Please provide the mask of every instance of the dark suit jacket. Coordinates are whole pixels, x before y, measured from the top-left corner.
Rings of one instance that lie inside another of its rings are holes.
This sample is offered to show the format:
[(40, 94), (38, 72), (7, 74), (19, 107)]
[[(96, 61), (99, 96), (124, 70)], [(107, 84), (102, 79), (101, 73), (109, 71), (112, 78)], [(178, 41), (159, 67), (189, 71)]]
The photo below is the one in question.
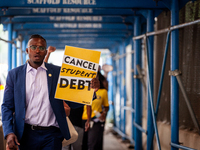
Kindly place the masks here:
[[(26, 92), (25, 94), (26, 87), (25, 89), (26, 83), (26, 70), (27, 64), (26, 64), (9, 71), (8, 73), (4, 95), (4, 97), (2, 107), (2, 119), (4, 136), (5, 138), (7, 134), (11, 133), (15, 133), (19, 141), (20, 141), (21, 138), (23, 134), (25, 121), (26, 105)], [(63, 105), (63, 101), (58, 99), (54, 98), (55, 93), (58, 79), (60, 71), (60, 67), (45, 63), (45, 65), (47, 69), (47, 78), (49, 97), (50, 103), (61, 131), (65, 139), (69, 139), (70, 135), (68, 127), (66, 120), (66, 117)], [(72, 108), (76, 108), (84, 105), (76, 103), (66, 101), (67, 104)]]

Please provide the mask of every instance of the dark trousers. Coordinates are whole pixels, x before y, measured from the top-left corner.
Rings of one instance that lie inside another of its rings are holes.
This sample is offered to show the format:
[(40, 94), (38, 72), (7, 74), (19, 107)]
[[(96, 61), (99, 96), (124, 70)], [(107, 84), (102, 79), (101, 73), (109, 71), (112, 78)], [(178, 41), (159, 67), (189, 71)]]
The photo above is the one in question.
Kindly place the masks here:
[(22, 150), (61, 150), (62, 148), (62, 142), (64, 138), (61, 133), (60, 129), (55, 127), (47, 130), (33, 130), (29, 127), (27, 127), (25, 126), (23, 135), (21, 141), (20, 139), (20, 144), (19, 149)]
[(88, 150), (102, 150), (103, 148), (103, 135), (105, 122), (94, 122), (93, 127), (89, 129), (88, 134)]
[(84, 130), (83, 137), (82, 146), (82, 150), (88, 150), (88, 130), (86, 133), (85, 128), (85, 126), (86, 120), (82, 120), (82, 126)]

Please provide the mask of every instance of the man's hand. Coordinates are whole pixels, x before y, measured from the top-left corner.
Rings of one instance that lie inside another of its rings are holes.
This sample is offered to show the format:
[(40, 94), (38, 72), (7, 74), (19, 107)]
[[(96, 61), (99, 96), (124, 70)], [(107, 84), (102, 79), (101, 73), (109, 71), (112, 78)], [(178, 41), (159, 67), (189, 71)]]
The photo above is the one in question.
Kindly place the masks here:
[(91, 83), (91, 88), (95, 89), (94, 90), (94, 92), (97, 92), (100, 87), (100, 83), (98, 79), (97, 78), (93, 78), (90, 83)]
[(105, 113), (101, 113), (101, 116), (97, 118), (101, 121), (104, 122), (105, 122), (106, 118), (106, 114)]
[(56, 47), (50, 46), (49, 46), (47, 50), (48, 50), (48, 53), (54, 52), (56, 49)]
[(21, 144), (19, 143), (17, 138), (15, 134), (14, 133), (10, 133), (9, 135), (8, 133), (6, 140), (7, 140), (6, 145), (7, 143), (6, 150), (18, 150), (18, 146), (16, 146)]
[(89, 130), (90, 126), (90, 121), (88, 119), (85, 124), (85, 132), (87, 132)]
[(47, 54), (44, 60), (44, 62), (46, 62), (47, 63), (50, 55), (52, 51), (53, 53), (56, 49), (56, 47), (50, 46), (49, 46), (47, 50)]

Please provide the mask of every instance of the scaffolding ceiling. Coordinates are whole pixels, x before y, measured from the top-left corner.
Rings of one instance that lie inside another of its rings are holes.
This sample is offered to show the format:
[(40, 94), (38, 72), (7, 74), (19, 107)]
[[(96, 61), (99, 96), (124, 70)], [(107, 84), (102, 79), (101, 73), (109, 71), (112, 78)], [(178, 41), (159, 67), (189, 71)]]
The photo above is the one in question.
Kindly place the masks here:
[[(171, 1), (169, 0), (113, 0), (44, 0), (11, 0), (7, 1), (0, 1), (0, 21), (4, 26), (4, 30), (7, 30), (7, 25), (11, 23), (13, 24), (13, 30), (22, 35), (23, 39), (27, 41), (31, 34), (39, 34), (46, 38), (48, 45), (54, 46), (58, 49), (64, 49), (65, 45), (73, 46), (92, 49), (111, 49), (117, 46), (122, 42), (133, 37), (133, 25), (135, 16), (141, 16), (143, 24), (142, 32), (146, 33), (146, 20), (145, 18), (148, 10), (154, 10), (154, 16), (157, 16), (161, 12), (171, 8), (169, 8)], [(188, 0), (181, 0), (180, 6), (184, 6)]]

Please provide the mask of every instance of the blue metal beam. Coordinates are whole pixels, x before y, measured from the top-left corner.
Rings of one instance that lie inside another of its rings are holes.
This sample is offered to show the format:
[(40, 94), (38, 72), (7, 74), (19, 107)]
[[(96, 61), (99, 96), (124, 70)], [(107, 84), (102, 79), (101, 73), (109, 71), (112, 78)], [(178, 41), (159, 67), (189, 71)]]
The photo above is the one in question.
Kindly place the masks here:
[(155, 116), (157, 116), (159, 108), (160, 100), (162, 89), (163, 82), (164, 78), (165, 71), (167, 58), (169, 43), (170, 39), (169, 41), (170, 37), (170, 30), (167, 34), (166, 42), (164, 54), (162, 66), (162, 68), (160, 80), (158, 93), (157, 100), (156, 108), (155, 112)]
[[(117, 64), (115, 59), (113, 54), (112, 56), (112, 64), (113, 68), (112, 75), (113, 76), (111, 84), (112, 84), (112, 88), (111, 88), (113, 96), (112, 95), (113, 101), (113, 126), (116, 127), (116, 100), (117, 86), (117, 69), (116, 64)], [(116, 54), (117, 49), (116, 48), (112, 48), (114, 49), (111, 49), (111, 53), (114, 54)]]
[(141, 1), (135, 0), (122, 0), (124, 1), (119, 0), (115, 0), (114, 4), (112, 0), (78, 0), (74, 1), (70, 0), (48, 0), (50, 1), (42, 0), (16, 0), (10, 0), (8, 1), (0, 1), (0, 7), (4, 8), (5, 7), (22, 7), (20, 8), (27, 7), (50, 7), (57, 8), (55, 7), (62, 8), (104, 8), (156, 8), (162, 8), (165, 6), (160, 2), (157, 3), (151, 0), (139, 0)]
[[(164, 5), (170, 10), (172, 9), (172, 5), (171, 7), (172, 3), (172, 0), (163, 0), (161, 1), (163, 4)], [(179, 9), (180, 9), (184, 6), (185, 6), (186, 3), (190, 1), (194, 1), (193, 2), (197, 0), (180, 0), (179, 3)]]
[(7, 24), (11, 22), (14, 23), (32, 23), (36, 22), (45, 23), (50, 23), (54, 22), (61, 23), (67, 23), (65, 22), (72, 23), (74, 22), (79, 23), (99, 23), (103, 22), (106, 23), (132, 23), (132, 21), (133, 17), (119, 16), (94, 16), (90, 15), (92, 16), (16, 16), (11, 18), (5, 17), (0, 18), (2, 19), (1, 23), (6, 24), (7, 22)]
[(9, 19), (6, 17), (0, 17), (0, 23), (2, 23), (7, 20)]
[(147, 75), (149, 83), (148, 86), (148, 90), (150, 91), (148, 91), (150, 99), (150, 102), (149, 100), (151, 107), (151, 111), (153, 122), (156, 135), (156, 139), (158, 148), (158, 150), (161, 150), (160, 142), (158, 132), (156, 120), (154, 109), (153, 97), (152, 88), (151, 90), (152, 85), (151, 87), (152, 84), (151, 81), (149, 77), (150, 77), (150, 72), (151, 72), (149, 68), (150, 68), (149, 65), (149, 58), (148, 54), (149, 55), (148, 49), (146, 46), (147, 54), (146, 52), (147, 56), (147, 63), (148, 77)]
[[(10, 43), (8, 43), (8, 71), (12, 69), (12, 44)], [(12, 41), (13, 26), (12, 24), (8, 24), (8, 41)]]
[[(120, 64), (120, 59), (116, 58), (116, 82), (117, 80), (116, 84), (117, 82), (116, 87), (116, 94), (117, 92), (116, 97), (116, 124), (117, 128), (121, 131), (120, 120), (121, 119), (120, 116), (121, 112), (119, 111), (121, 111), (120, 106), (120, 100), (119, 102), (120, 98), (120, 69), (121, 71)], [(118, 56), (119, 55), (120, 47), (120, 46), (118, 43), (116, 53), (119, 54), (115, 56)]]
[[(119, 88), (120, 102), (119, 101), (120, 110), (119, 119), (120, 117), (119, 124), (120, 125), (119, 128), (120, 130), (123, 134), (123, 112), (121, 108), (124, 100), (123, 85), (123, 57), (121, 57), (123, 54), (123, 47), (122, 43), (120, 43), (119, 50), (119, 56), (120, 54), (119, 63), (119, 80), (120, 78)], [(124, 136), (123, 138), (125, 138)]]
[[(141, 126), (142, 124), (142, 112), (141, 107), (142, 109), (141, 89), (141, 83), (139, 78), (135, 78), (134, 81), (134, 101), (135, 117), (134, 115), (135, 123), (136, 123)], [(135, 54), (134, 55), (134, 75), (138, 76), (138, 72), (136, 66), (137, 65), (141, 66), (141, 40), (139, 39), (140, 40), (135, 40), (134, 45)], [(134, 128), (134, 134), (135, 146), (135, 150), (141, 150), (142, 148), (142, 134), (140, 130), (135, 127)], [(141, 34), (141, 28), (140, 19), (139, 17), (135, 17), (134, 26), (134, 36), (137, 36)]]
[(172, 143), (171, 143), (171, 146), (178, 149), (187, 150), (198, 150), (196, 149), (191, 148), (184, 146), (178, 144)]
[[(45, 38), (125, 38), (129, 37), (128, 35), (119, 33), (118, 34), (114, 33), (110, 34), (111, 33), (107, 34), (106, 33), (104, 34), (99, 33), (97, 34), (85, 34), (79, 33), (81, 34), (77, 33), (73, 33), (75, 34), (40, 34)], [(30, 35), (25, 36), (28, 37), (26, 36), (30, 37)]]
[[(171, 76), (171, 133), (174, 133), (172, 134), (171, 135), (171, 143), (179, 144), (179, 88), (178, 83), (175, 76)], [(171, 31), (171, 69), (173, 71), (177, 69), (179, 70), (179, 34), (178, 29)], [(171, 7), (171, 26), (173, 26), (179, 24), (179, 2), (176, 0), (172, 0)], [(172, 147), (171, 146), (171, 150), (178, 150), (178, 148)]]
[(82, 44), (93, 45), (97, 44), (95, 45), (101, 45), (102, 44), (107, 45), (112, 44), (117, 42), (114, 41), (94, 41), (96, 42), (91, 41), (87, 40), (89, 41), (80, 41), (76, 40), (63, 42), (55, 41), (51, 40), (47, 40), (47, 44), (51, 43), (63, 45), (64, 44)]
[(49, 43), (48, 46), (51, 46), (49, 45), (56, 47), (58, 49), (64, 49), (65, 47), (65, 45), (76, 47), (79, 47), (91, 49), (98, 49), (96, 48), (101, 49), (108, 49), (113, 45), (109, 44), (111, 45), (106, 44), (108, 45), (103, 44), (99, 45), (100, 44), (91, 44), (93, 45), (89, 44), (75, 44), (77, 43), (69, 44), (65, 44), (61, 45), (59, 44), (55, 44)]
[(105, 46), (109, 47), (113, 44), (116, 44), (114, 43), (104, 43), (106, 44), (102, 43), (96, 43), (92, 44), (88, 43), (89, 44), (85, 43), (64, 43), (66, 44), (52, 43), (48, 42), (48, 46), (51, 46), (49, 45), (54, 46), (55, 45), (56, 46), (60, 46), (65, 47), (65, 45), (81, 45), (94, 46)]
[(31, 35), (36, 33), (45, 34), (69, 34), (80, 33), (78, 34), (82, 33), (95, 34), (103, 33), (101, 34), (107, 33), (111, 34), (113, 33), (117, 34), (118, 33), (122, 33), (132, 35), (132, 30), (120, 29), (122, 30), (114, 29), (45, 29), (47, 30), (39, 29), (33, 29), (25, 30), (21, 29), (17, 31), (19, 31), (19, 34), (27, 35)]
[[(123, 105), (121, 106), (125, 107), (126, 105), (126, 97), (127, 99), (126, 94), (126, 45), (127, 47), (126, 42), (123, 42), (123, 46), (122, 49), (123, 47), (122, 51), (124, 52), (122, 52), (124, 56), (122, 59), (123, 71), (122, 77), (122, 81), (123, 85), (122, 84), (123, 88), (122, 86), (123, 94)], [(125, 135), (126, 133), (126, 111), (127, 110), (123, 109), (123, 114), (122, 112), (123, 116), (123, 128), (122, 130)]]
[[(13, 50), (13, 66), (12, 64), (13, 68), (17, 67), (17, 49), (15, 45), (14, 44), (12, 48)], [(17, 38), (18, 35), (16, 31), (13, 31), (13, 39), (15, 39)], [(15, 41), (16, 46), (17, 44), (16, 40)]]
[[(98, 46), (94, 45), (96, 46), (92, 46), (82, 45), (84, 46), (80, 45), (69, 45), (67, 46), (79, 47), (92, 50), (99, 49), (103, 49), (101, 50), (105, 49), (109, 49), (111, 47), (102, 46)], [(56, 47), (55, 45), (56, 49), (59, 50), (63, 50), (64, 52), (64, 48), (59, 46)]]
[(107, 47), (105, 48), (109, 48), (115, 45), (116, 44), (81, 44), (71, 43), (61, 44), (63, 45), (59, 44), (49, 43), (48, 46), (50, 46), (59, 47), (63, 49), (64, 47), (65, 49), (65, 45), (77, 47), (91, 47), (93, 50), (93, 47), (97, 47), (102, 48), (100, 47), (104, 48)]
[(102, 32), (104, 33), (97, 33), (99, 32), (93, 33), (81, 33), (76, 32), (70, 33), (55, 32), (51, 33), (49, 30), (49, 33), (43, 32), (41, 34), (41, 30), (39, 33), (37, 30), (35, 32), (29, 33), (23, 32), (19, 32), (24, 38), (29, 39), (30, 35), (35, 34), (37, 34), (36, 33), (41, 35), (48, 40), (53, 40), (61, 42), (66, 42), (78, 40), (78, 41), (82, 40), (83, 42), (87, 40), (87, 41), (89, 40), (95, 42), (99, 42), (104, 41), (102, 42), (117, 41), (121, 42), (120, 41), (127, 38), (131, 36), (130, 33), (113, 33), (115, 32), (108, 33)]
[[(154, 62), (153, 48), (154, 42), (154, 38), (155, 37), (152, 36), (148, 37), (148, 45), (149, 67), (149, 80), (151, 80), (152, 81), (147, 81), (148, 83), (146, 84), (152, 83), (151, 86), (151, 92), (150, 90), (148, 85), (147, 89), (148, 88), (148, 97), (147, 114), (147, 133), (148, 131), (147, 138), (147, 149), (149, 150), (153, 150), (153, 139), (154, 135), (153, 120), (150, 101), (150, 93), (149, 93), (150, 91), (152, 95), (153, 96), (153, 82)], [(151, 32), (154, 31), (154, 15), (152, 10), (148, 10), (147, 13), (147, 32)], [(154, 98), (152, 96), (152, 99)]]
[(69, 42), (72, 41), (84, 41), (88, 40), (89, 41), (93, 41), (97, 42), (99, 41), (97, 40), (102, 40), (98, 42), (101, 42), (102, 41), (106, 42), (107, 40), (107, 42), (112, 41), (110, 42), (114, 41), (118, 42), (122, 40), (123, 40), (123, 38), (117, 37), (111, 39), (109, 38), (103, 37), (105, 38), (100, 37), (92, 38), (83, 38), (85, 37), (79, 38), (50, 38), (46, 37), (46, 40), (51, 40), (60, 41), (60, 42), (68, 40)]
[(103, 37), (105, 38), (100, 37), (92, 38), (83, 38), (85, 37), (79, 38), (56, 38), (58, 39), (53, 38), (45, 37), (47, 41), (48, 42), (59, 43), (63, 44), (61, 43), (68, 43), (66, 42), (71, 43), (86, 43), (90, 44), (88, 43), (92, 44), (91, 43), (95, 44), (96, 42), (99, 43), (106, 43), (119, 42), (123, 39), (118, 37), (117, 37), (110, 40), (108, 39), (110, 38), (107, 38)]
[(92, 16), (90, 15), (97, 16), (101, 15), (106, 16), (104, 15), (111, 16), (131, 16), (135, 15), (135, 12), (131, 9), (109, 9), (111, 8), (106, 9), (88, 8), (30, 8), (22, 9), (16, 8), (14, 9), (10, 8), (5, 11), (0, 11), (0, 16), (3, 17), (23, 16), (74, 16), (72, 15), (79, 16), (83, 16), (87, 15)]
[(65, 40), (67, 41), (62, 41), (51, 39), (51, 40), (47, 38), (47, 45), (56, 46), (60, 45), (60, 46), (64, 47), (64, 45), (80, 45), (79, 48), (82, 45), (94, 46), (94, 47), (98, 46), (101, 47), (99, 46), (110, 48), (115, 45), (123, 39), (116, 39), (113, 41), (112, 39), (112, 41), (108, 39), (106, 41), (105, 37), (103, 40), (103, 38), (91, 39), (93, 38), (87, 39), (82, 39), (74, 38), (73, 40), (69, 38), (68, 41), (66, 38)]
[(22, 46), (23, 54), (23, 64), (27, 63), (26, 62), (26, 48), (27, 40), (24, 39), (22, 42)]
[(69, 43), (86, 44), (99, 44), (97, 43), (101, 44), (106, 43), (104, 44), (109, 44), (117, 42), (120, 42), (120, 38), (119, 40), (108, 40), (107, 38), (107, 41), (105, 37), (104, 39), (102, 38), (97, 38), (93, 39), (91, 38), (87, 38), (86, 40), (79, 38), (81, 39), (76, 38), (72, 39), (68, 38), (70, 39), (65, 39), (61, 41), (61, 40), (58, 39), (58, 40), (51, 39), (47, 38), (47, 43), (51, 43), (60, 44), (58, 43), (62, 44)]
[(28, 24), (14, 24), (13, 30), (27, 29), (25, 30), (32, 29), (130, 29), (128, 30), (132, 29), (132, 27), (131, 25), (117, 24), (110, 24), (94, 23), (32, 23)]
[[(134, 57), (135, 53), (132, 53), (131, 56), (131, 62), (132, 60), (131, 65), (131, 69), (133, 70), (131, 74), (131, 77), (132, 81), (131, 79), (132, 87), (132, 94), (131, 107), (132, 109), (136, 108), (134, 106), (134, 96), (135, 98), (134, 93), (134, 88), (135, 90), (134, 83), (134, 77), (133, 79), (134, 75)], [(134, 113), (131, 113), (131, 138), (134, 139), (134, 124), (133, 126), (134, 118)], [(132, 46), (131, 44), (132, 48), (132, 51), (136, 52), (135, 51), (134, 46), (134, 42), (132, 39)]]

